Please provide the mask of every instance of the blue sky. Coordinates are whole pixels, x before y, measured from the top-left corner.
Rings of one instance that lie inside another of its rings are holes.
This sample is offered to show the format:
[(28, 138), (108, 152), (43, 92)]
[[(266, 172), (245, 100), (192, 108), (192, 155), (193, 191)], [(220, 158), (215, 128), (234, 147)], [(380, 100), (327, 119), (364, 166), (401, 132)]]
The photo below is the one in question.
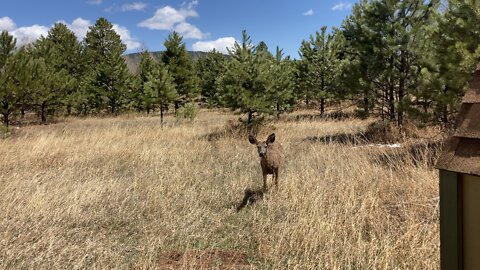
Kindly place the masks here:
[(20, 45), (28, 43), (47, 33), (48, 29), (56, 22), (64, 22), (76, 34), (79, 39), (83, 39), (88, 28), (98, 17), (104, 17), (112, 23), (127, 47), (127, 53), (140, 51), (146, 49), (153, 51), (164, 49), (163, 42), (170, 32), (174, 30), (182, 34), (189, 50), (198, 50), (207, 51), (213, 48), (223, 51), (236, 40), (240, 40), (242, 30), (246, 29), (255, 44), (264, 40), (273, 52), (278, 45), (286, 54), (296, 58), (301, 41), (325, 25), (329, 27), (339, 26), (345, 17), (350, 14), (352, 6), (356, 0), (303, 0), (299, 1), (287, 0), (244, 0), (240, 1), (224, 0), (196, 0), (178, 1), (168, 0), (156, 1), (140, 0), (136, 1), (92, 0), (77, 0), (73, 1), (55, 0), (40, 1), (36, 0), (16, 0), (3, 2), (0, 11), (0, 30), (7, 30), (16, 37)]

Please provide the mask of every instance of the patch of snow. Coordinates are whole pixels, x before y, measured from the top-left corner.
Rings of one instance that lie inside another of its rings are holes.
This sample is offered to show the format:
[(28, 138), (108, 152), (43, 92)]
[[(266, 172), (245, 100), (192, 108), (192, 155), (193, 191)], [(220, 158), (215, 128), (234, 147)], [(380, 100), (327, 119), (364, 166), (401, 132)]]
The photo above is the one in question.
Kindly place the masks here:
[(386, 148), (384, 147), (393, 148), (400, 148), (401, 146), (401, 144), (397, 143), (393, 144), (371, 144), (364, 146), (354, 146), (353, 148), (365, 147), (369, 147)]

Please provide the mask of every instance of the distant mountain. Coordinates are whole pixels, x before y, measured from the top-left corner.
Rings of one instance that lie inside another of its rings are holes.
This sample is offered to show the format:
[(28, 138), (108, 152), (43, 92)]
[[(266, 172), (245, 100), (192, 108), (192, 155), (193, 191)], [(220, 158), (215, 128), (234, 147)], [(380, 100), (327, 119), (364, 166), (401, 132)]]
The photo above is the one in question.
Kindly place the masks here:
[[(137, 53), (133, 53), (125, 55), (124, 54), (125, 61), (126, 59), (127, 66), (130, 72), (135, 73), (137, 72), (141, 57), (141, 53), (139, 52)], [(191, 56), (194, 61), (201, 57), (206, 55), (207, 53), (208, 52), (196, 51), (188, 51), (189, 55)], [(150, 54), (155, 58), (153, 59), (159, 60), (163, 52), (161, 51), (158, 51), (154, 52), (150, 52)], [(228, 58), (228, 55), (223, 55), (227, 58)]]

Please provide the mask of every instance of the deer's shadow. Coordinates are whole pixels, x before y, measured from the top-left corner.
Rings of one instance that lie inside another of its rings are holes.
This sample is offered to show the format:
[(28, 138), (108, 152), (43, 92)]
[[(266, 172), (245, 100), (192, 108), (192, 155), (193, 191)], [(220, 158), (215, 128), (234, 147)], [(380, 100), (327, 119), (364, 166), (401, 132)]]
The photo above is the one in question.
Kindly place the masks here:
[(243, 200), (238, 205), (236, 208), (237, 213), (238, 212), (248, 205), (251, 205), (263, 199), (265, 191), (261, 188), (255, 189), (246, 188), (244, 194)]

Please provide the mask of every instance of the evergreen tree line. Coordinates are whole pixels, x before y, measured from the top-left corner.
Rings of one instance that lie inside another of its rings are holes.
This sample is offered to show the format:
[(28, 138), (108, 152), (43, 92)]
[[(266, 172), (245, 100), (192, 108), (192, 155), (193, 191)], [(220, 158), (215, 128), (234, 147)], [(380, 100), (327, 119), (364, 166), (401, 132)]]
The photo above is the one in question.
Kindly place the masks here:
[(352, 13), (343, 22), (340, 28), (328, 29), (323, 27), (300, 44), (298, 61), (286, 56), (278, 46), (273, 55), (263, 41), (255, 45), (246, 32), (242, 31), (242, 40), (229, 49), (228, 58), (215, 50), (194, 61), (189, 56), (181, 36), (174, 32), (164, 41), (165, 50), (157, 60), (147, 51), (143, 51), (137, 74), (129, 74), (123, 54), (126, 48), (106, 18), (100, 18), (90, 29), (81, 43), (63, 23), (54, 24), (47, 36), (28, 46), (16, 48), (14, 38), (5, 31), (0, 36), (0, 109), (2, 122), (7, 125), (15, 118), (21, 117), (27, 112), (36, 112), (43, 123), (56, 114), (85, 115), (103, 113), (115, 114), (134, 110), (147, 113), (158, 111), (163, 119), (164, 112), (172, 108), (177, 110), (193, 102), (205, 104), (211, 107), (225, 107), (246, 115), (248, 124), (269, 114), (279, 116), (301, 103), (317, 106), (321, 115), (325, 114), (327, 104), (346, 102), (357, 105), (357, 113), (362, 117), (375, 116), (402, 126), (406, 119), (423, 123), (450, 125), (459, 105), (467, 84), (480, 59), (480, 6), (477, 0), (452, 0), (441, 2), (437, 0), (363, 0), (353, 6)]
[(2, 124), (8, 126), (14, 118), (23, 118), (27, 112), (35, 112), (44, 124), (53, 115), (84, 115), (106, 113), (116, 115), (122, 112), (135, 110), (149, 112), (155, 109), (160, 110), (163, 122), (163, 114), (170, 104), (175, 104), (176, 108), (197, 97), (198, 85), (193, 63), (189, 58), (182, 38), (176, 33), (172, 33), (165, 42), (166, 51), (162, 55), (161, 61), (154, 61), (146, 51), (143, 55), (139, 74), (132, 74), (128, 71), (124, 55), (127, 46), (122, 43), (120, 37), (113, 29), (113, 25), (104, 18), (100, 18), (89, 29), (83, 41), (79, 42), (73, 32), (64, 23), (57, 23), (49, 30), (48, 34), (32, 44), (17, 48), (15, 38), (4, 30), (0, 35), (0, 111)]
[(323, 28), (301, 44), (300, 51), (301, 60), (297, 62), (296, 77), (296, 94), (307, 103), (315, 101), (319, 104), (320, 114), (324, 113), (325, 101), (350, 101), (357, 105), (359, 115), (366, 117), (373, 115), (402, 126), (406, 118), (420, 123), (450, 125), (458, 109), (466, 87), (480, 60), (480, 3), (476, 0), (451, 0), (447, 1), (431, 0), (363, 0), (353, 6), (352, 14), (345, 19), (339, 29), (334, 29), (329, 33)]

